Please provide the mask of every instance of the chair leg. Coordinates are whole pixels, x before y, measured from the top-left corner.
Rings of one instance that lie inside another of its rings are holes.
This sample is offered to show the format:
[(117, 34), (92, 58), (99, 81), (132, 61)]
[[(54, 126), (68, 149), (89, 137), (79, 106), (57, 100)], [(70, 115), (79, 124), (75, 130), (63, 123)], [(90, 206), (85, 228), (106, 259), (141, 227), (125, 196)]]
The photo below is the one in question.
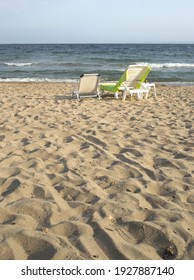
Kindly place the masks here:
[(98, 93), (97, 96), (100, 101), (102, 98), (100, 93)]
[(125, 101), (127, 93), (127, 90), (124, 90), (123, 92), (122, 101)]
[(79, 102), (80, 100), (79, 92), (75, 91), (72, 93), (72, 99), (73, 99), (75, 95), (78, 100)]
[(145, 99), (149, 98), (148, 97), (149, 91), (148, 89), (145, 93)]
[(119, 91), (115, 92), (114, 96), (115, 96), (116, 99), (118, 99), (118, 92)]
[(137, 98), (140, 99), (141, 97), (140, 92), (137, 92)]
[(80, 101), (81, 101), (80, 98), (80, 97), (79, 93), (76, 93), (77, 100)]

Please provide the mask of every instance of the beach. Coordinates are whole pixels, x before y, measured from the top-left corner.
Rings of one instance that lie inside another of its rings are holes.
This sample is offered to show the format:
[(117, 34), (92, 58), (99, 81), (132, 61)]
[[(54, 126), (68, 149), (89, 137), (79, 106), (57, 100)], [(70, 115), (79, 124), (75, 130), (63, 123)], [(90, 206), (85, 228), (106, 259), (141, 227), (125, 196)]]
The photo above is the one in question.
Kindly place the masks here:
[(141, 260), (163, 260), (167, 259), (184, 260), (194, 259), (194, 86), (169, 86), (157, 85), (157, 99), (151, 93), (146, 101), (127, 97), (126, 101), (116, 100), (111, 94), (104, 96), (102, 100), (87, 97), (80, 102), (70, 96), (76, 84), (66, 83), (1, 83), (0, 84), (0, 243), (0, 260), (30, 260), (34, 259), (55, 260), (69, 259), (74, 260)]

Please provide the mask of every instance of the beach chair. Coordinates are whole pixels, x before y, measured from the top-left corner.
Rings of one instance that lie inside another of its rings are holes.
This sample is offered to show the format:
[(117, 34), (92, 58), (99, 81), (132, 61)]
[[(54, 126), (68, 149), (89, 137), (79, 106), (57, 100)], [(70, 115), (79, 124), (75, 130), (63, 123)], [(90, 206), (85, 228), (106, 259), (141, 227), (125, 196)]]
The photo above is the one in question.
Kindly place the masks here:
[(98, 99), (102, 99), (101, 98), (100, 92), (98, 88), (100, 76), (99, 74), (82, 74), (80, 77), (79, 86), (78, 90), (74, 90), (72, 94), (72, 97), (76, 96), (79, 101), (80, 101), (80, 98), (89, 97), (98, 97)]
[(119, 91), (123, 93), (122, 100), (124, 101), (126, 98), (127, 93), (128, 93), (132, 96), (137, 93), (137, 99), (143, 98), (147, 99), (149, 93), (152, 87), (154, 90), (154, 95), (156, 98), (156, 88), (154, 83), (150, 83), (146, 82), (145, 84), (145, 81), (151, 69), (151, 67), (146, 65), (131, 65), (127, 67), (127, 68), (120, 78), (117, 83), (105, 83), (100, 85), (100, 89), (103, 91), (109, 91), (114, 93), (116, 99), (117, 98), (118, 98)]

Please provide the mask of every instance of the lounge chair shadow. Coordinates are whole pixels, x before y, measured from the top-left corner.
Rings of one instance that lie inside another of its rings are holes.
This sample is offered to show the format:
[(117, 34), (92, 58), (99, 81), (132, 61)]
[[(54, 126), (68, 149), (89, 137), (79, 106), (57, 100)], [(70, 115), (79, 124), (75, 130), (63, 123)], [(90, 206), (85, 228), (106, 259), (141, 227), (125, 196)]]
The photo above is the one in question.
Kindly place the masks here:
[(65, 95), (62, 95), (64, 96), (55, 96), (55, 99), (58, 100), (72, 100), (72, 95), (67, 95), (69, 96)]

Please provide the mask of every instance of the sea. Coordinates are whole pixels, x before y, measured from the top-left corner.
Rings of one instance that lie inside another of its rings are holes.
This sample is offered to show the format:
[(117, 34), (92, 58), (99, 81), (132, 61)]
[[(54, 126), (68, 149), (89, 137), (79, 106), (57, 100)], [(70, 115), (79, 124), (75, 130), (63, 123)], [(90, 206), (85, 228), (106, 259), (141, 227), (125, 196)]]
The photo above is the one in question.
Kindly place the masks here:
[(153, 70), (149, 73), (148, 80), (151, 82), (176, 85), (194, 85), (194, 44), (9, 44), (0, 44), (0, 82), (77, 82), (81, 74), (86, 73), (99, 73), (101, 76), (101, 81), (114, 81), (118, 80), (120, 76), (127, 66), (133, 64), (149, 64)]

